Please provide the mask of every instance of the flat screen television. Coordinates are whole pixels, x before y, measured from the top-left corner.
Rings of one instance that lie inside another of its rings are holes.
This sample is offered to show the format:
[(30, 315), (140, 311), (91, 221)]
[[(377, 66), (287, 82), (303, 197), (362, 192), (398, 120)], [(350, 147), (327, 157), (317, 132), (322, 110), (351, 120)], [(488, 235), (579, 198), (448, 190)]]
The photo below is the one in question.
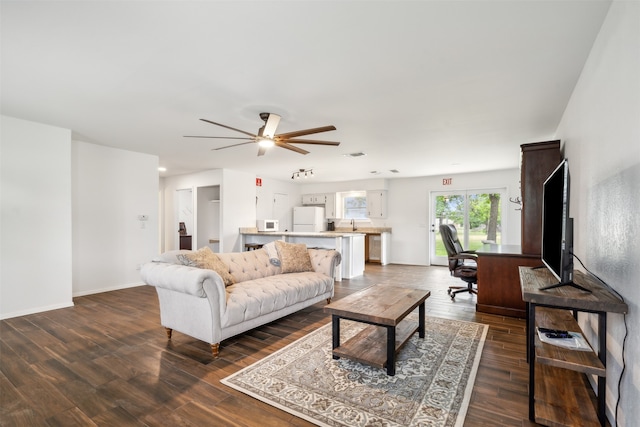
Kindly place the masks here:
[(555, 288), (563, 286), (570, 286), (589, 292), (589, 290), (573, 283), (573, 219), (569, 217), (570, 179), (568, 160), (564, 159), (545, 181), (543, 185), (542, 228), (542, 251), (541, 258), (543, 263), (559, 282), (542, 288), (542, 290)]

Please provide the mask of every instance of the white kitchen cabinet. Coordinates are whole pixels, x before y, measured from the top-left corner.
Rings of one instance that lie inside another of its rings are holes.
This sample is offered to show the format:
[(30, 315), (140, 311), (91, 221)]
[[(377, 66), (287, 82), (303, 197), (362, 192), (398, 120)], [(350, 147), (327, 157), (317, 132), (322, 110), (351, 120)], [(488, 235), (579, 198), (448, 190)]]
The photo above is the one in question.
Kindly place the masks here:
[(324, 206), (326, 202), (326, 195), (323, 193), (320, 193), (316, 194), (303, 194), (302, 197), (302, 204), (305, 205), (320, 205)]
[(364, 256), (365, 256), (365, 234), (352, 234), (351, 236), (342, 238), (342, 248), (341, 252), (342, 258), (342, 274), (344, 278), (352, 278), (362, 276), (364, 272), (365, 266)]
[(330, 219), (334, 219), (339, 217), (336, 211), (336, 193), (327, 193), (325, 196), (325, 218)]
[(367, 191), (367, 209), (369, 218), (387, 218), (387, 190), (375, 190), (373, 191)]

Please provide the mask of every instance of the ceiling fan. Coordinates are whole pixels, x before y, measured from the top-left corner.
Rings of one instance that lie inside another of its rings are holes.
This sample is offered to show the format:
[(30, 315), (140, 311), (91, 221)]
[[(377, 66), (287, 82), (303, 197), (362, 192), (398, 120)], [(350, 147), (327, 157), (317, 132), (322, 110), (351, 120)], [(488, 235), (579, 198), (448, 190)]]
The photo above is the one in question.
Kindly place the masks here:
[(248, 136), (246, 137), (227, 137), (205, 136), (194, 136), (188, 135), (184, 137), (199, 138), (232, 139), (245, 140), (243, 142), (213, 149), (214, 150), (219, 150), (252, 143), (257, 143), (259, 147), (257, 156), (263, 156), (267, 149), (273, 145), (293, 151), (302, 154), (307, 154), (310, 152), (290, 144), (312, 144), (334, 146), (338, 146), (340, 142), (305, 139), (294, 139), (302, 136), (336, 130), (336, 127), (332, 125), (297, 131), (278, 134), (275, 133), (281, 117), (272, 113), (260, 113), (260, 117), (265, 123), (259, 130), (257, 134), (251, 133), (222, 124), (205, 119), (199, 119), (202, 121), (239, 132)]

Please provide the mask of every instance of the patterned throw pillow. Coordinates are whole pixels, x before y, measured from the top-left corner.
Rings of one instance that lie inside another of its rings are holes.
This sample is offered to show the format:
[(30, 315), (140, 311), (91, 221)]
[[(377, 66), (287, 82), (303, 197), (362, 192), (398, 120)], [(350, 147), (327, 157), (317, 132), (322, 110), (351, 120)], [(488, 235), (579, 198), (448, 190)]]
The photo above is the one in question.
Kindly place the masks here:
[(275, 241), (276, 248), (279, 256), (281, 267), (281, 272), (286, 273), (314, 271), (307, 248), (305, 244), (295, 244), (277, 240), (279, 241)]
[(235, 283), (233, 276), (229, 272), (228, 268), (209, 247), (204, 247), (196, 251), (184, 254), (176, 255), (181, 264), (198, 268), (209, 269), (217, 272), (223, 280), (226, 287)]

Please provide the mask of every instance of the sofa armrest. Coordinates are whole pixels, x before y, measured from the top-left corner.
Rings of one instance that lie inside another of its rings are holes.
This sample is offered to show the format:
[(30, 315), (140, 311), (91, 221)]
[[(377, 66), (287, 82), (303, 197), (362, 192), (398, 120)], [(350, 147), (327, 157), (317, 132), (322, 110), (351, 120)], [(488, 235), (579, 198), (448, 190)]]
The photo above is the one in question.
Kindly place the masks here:
[(321, 273), (330, 277), (334, 277), (335, 269), (341, 262), (341, 255), (337, 250), (319, 249), (310, 249), (308, 251), (314, 271)]
[[(226, 306), (226, 295), (224, 283), (222, 279), (215, 271), (207, 269), (202, 269), (183, 265), (161, 262), (150, 262), (143, 265), (141, 269), (141, 276), (144, 282), (149, 285), (191, 295), (202, 298), (218, 299), (223, 303), (222, 307)], [(204, 282), (212, 283), (207, 287), (208, 292), (205, 291)]]

